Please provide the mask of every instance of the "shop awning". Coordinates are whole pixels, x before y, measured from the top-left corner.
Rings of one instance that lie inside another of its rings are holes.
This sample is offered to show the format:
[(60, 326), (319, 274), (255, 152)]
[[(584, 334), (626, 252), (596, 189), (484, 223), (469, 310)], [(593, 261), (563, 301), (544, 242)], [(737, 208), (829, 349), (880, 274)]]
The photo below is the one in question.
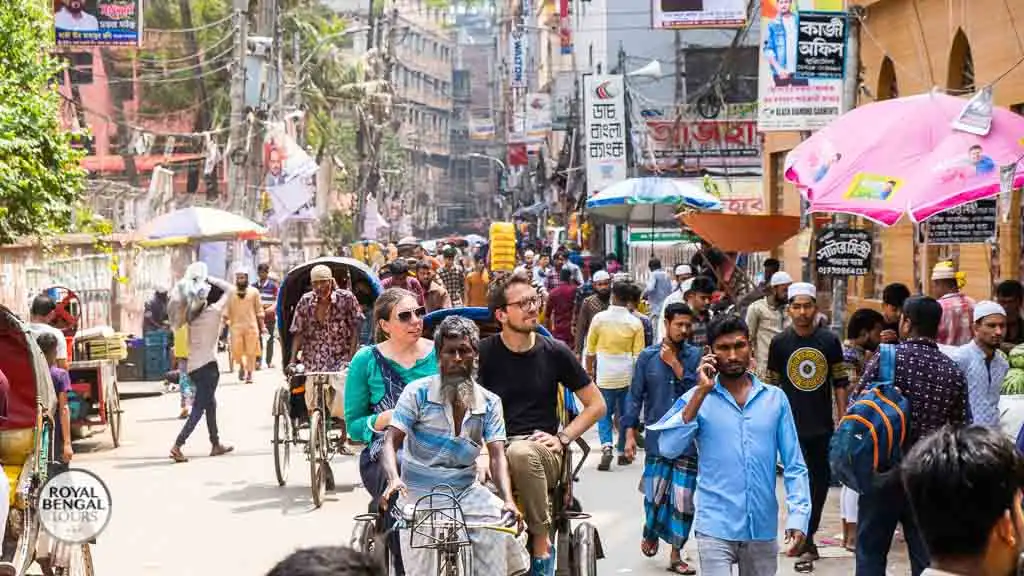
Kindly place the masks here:
[(728, 214), (714, 213), (692, 213), (679, 215), (680, 223), (711, 244), (724, 252), (756, 252), (769, 251), (777, 248), (790, 238), (798, 234), (800, 229), (800, 218), (796, 216)]

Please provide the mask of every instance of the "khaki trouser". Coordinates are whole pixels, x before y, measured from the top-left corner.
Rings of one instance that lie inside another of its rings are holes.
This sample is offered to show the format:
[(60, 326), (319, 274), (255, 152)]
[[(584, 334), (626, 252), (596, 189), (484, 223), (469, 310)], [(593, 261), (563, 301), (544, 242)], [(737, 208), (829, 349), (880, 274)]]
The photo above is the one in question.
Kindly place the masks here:
[(506, 452), (512, 484), (518, 495), (519, 504), (522, 510), (529, 534), (536, 537), (548, 537), (551, 523), (549, 494), (557, 485), (561, 470), (560, 457), (538, 442), (529, 440), (524, 437), (514, 437), (509, 439)]

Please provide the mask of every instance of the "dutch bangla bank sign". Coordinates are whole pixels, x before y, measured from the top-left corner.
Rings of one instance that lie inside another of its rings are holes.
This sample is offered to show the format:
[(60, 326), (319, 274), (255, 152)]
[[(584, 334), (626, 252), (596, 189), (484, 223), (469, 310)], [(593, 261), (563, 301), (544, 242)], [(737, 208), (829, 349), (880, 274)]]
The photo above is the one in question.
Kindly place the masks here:
[(583, 79), (583, 97), (586, 138), (586, 172), (588, 196), (592, 196), (607, 187), (627, 178), (626, 135), (624, 86), (623, 75), (586, 75)]
[(38, 504), (41, 525), (46, 532), (59, 541), (71, 544), (82, 544), (93, 541), (106, 527), (109, 522), (111, 513), (111, 494), (104, 482), (93, 473), (83, 469), (70, 469), (49, 478), (41, 489)]

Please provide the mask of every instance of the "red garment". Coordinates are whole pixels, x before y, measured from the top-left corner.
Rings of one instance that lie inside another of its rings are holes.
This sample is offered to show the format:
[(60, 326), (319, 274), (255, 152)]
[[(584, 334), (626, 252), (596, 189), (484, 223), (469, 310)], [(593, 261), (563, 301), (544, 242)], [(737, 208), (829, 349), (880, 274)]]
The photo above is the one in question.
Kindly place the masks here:
[(572, 283), (562, 283), (549, 293), (548, 304), (548, 314), (551, 319), (552, 333), (554, 337), (573, 347), (572, 322), (576, 285)]
[(0, 370), (0, 420), (6, 420), (8, 417), (8, 401), (10, 394), (10, 385), (8, 380), (2, 370)]
[(396, 277), (393, 276), (383, 279), (381, 283), (384, 289), (395, 287), (401, 287), (407, 289), (415, 295), (420, 306), (424, 306), (424, 292), (423, 288), (417, 279), (411, 276), (407, 276), (405, 286), (396, 285), (395, 278)]

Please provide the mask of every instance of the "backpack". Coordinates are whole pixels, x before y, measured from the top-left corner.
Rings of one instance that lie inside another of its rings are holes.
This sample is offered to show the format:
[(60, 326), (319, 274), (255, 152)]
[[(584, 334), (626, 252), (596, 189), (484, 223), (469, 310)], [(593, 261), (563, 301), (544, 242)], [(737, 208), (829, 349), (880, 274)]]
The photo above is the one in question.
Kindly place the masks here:
[(902, 457), (902, 448), (908, 430), (910, 406), (909, 400), (895, 387), (895, 372), (896, 346), (891, 344), (882, 344), (879, 349), (879, 369), (876, 381), (866, 384), (857, 397), (853, 399), (831, 440), (829, 460), (833, 478), (860, 494), (871, 493), (876, 475), (893, 469)]

